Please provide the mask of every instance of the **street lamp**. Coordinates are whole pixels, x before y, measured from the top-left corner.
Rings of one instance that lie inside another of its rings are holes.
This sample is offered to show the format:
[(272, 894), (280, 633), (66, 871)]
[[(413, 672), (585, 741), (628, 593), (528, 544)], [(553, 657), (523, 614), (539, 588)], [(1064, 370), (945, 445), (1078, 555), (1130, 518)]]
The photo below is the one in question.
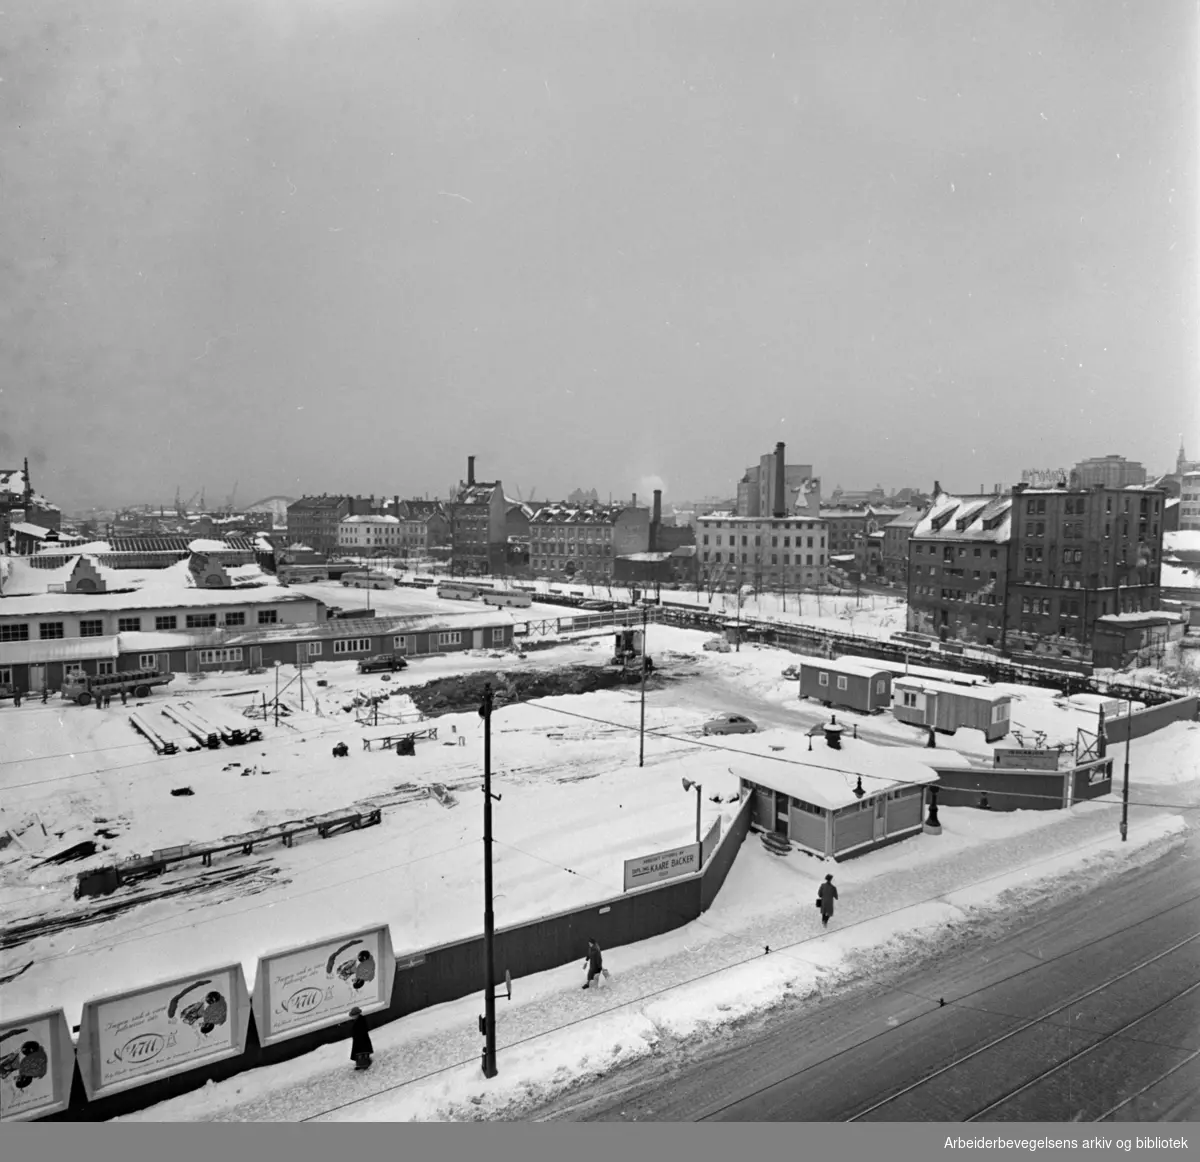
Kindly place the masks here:
[(484, 819), (483, 824), (485, 909), (484, 913), (485, 1013), (481, 1021), (481, 1030), (485, 1037), (482, 1067), (485, 1078), (496, 1077), (494, 934), (492, 849), (491, 734), (491, 716), (493, 705), (493, 691), (490, 683), (485, 686), (479, 713), (484, 723)]
[(685, 792), (694, 789), (696, 793), (696, 842), (701, 844), (701, 811), (702, 805), (701, 801), (702, 789), (702, 785), (684, 777), (682, 781), (683, 788)]
[(639, 749), (639, 768), (644, 766), (645, 699), (647, 667), (646, 632), (648, 624), (648, 607), (643, 605), (642, 611), (641, 674)]

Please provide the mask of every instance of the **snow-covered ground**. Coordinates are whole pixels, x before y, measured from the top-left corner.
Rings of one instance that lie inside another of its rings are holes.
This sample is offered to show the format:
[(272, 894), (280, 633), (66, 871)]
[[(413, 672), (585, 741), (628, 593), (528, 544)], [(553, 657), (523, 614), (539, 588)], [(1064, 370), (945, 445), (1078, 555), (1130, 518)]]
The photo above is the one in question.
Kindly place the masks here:
[[(0, 708), (0, 834), (11, 829), (19, 840), (0, 851), (0, 903), (8, 924), (88, 909), (70, 896), (79, 870), (165, 846), (204, 841), (363, 802), (383, 805), (383, 824), (356, 833), (216, 858), (204, 890), (152, 900), (100, 922), (40, 935), (0, 954), (0, 1006), (13, 1013), (62, 1006), (74, 1025), (85, 999), (175, 975), (199, 945), (208, 963), (241, 961), (251, 986), (259, 954), (360, 926), (390, 923), (397, 954), (477, 934), (482, 890), (478, 802), (482, 726), (476, 713), (439, 716), (437, 741), (419, 742), (415, 758), (362, 748), (361, 740), (387, 732), (389, 715), (412, 724), (418, 715), (404, 688), (455, 673), (603, 663), (612, 643), (601, 637), (518, 656), (479, 652), (418, 659), (391, 680), (356, 673), (352, 662), (306, 666), (303, 712), (294, 667), (280, 671), (290, 717), (262, 722), (262, 743), (160, 757), (130, 728), (124, 708), (31, 703)], [(502, 800), (495, 805), (497, 924), (503, 926), (621, 893), (623, 860), (693, 841), (693, 800), (679, 785), (685, 773), (705, 786), (703, 828), (734, 815), (736, 786), (717, 738), (700, 745), (699, 726), (720, 709), (747, 713), (766, 728), (801, 730), (828, 718), (821, 706), (797, 700), (797, 683), (780, 676), (795, 655), (760, 645), (723, 655), (702, 650), (707, 633), (653, 625), (647, 645), (668, 680), (651, 685), (646, 701), (646, 768), (637, 768), (638, 688), (624, 688), (498, 708), (493, 717), (493, 768)], [(896, 930), (908, 930), (957, 902), (936, 899), (984, 874), (1023, 875), (1024, 864), (1096, 842), (1115, 827), (1110, 804), (1086, 804), (1067, 814), (948, 811), (945, 835), (913, 839), (838, 867), (855, 936), (839, 936), (824, 970), (835, 974), (894, 930), (856, 922), (919, 904), (935, 911), (915, 913)], [(722, 971), (746, 956), (746, 947), (809, 939), (810, 917), (792, 904), (811, 895), (826, 865), (798, 854), (777, 862), (747, 843), (715, 908), (687, 929), (614, 954), (615, 994), (637, 981), (679, 983), (707, 965)], [(409, 1079), (426, 1064), (437, 1069), (475, 1053), (474, 1000), (413, 1016), (377, 1034), (387, 1066), (370, 1076)], [(1166, 786), (1155, 803), (1200, 800), (1195, 726), (1180, 726), (1134, 744), (1136, 787)], [(168, 730), (161, 706), (184, 699), (208, 715), (229, 717), (274, 695), (275, 673), (180, 676), (166, 694), (148, 698), (141, 712)], [(1014, 724), (1030, 744), (1041, 730), (1047, 745), (1071, 744), (1079, 727), (1094, 731), (1099, 699), (1063, 699), (1050, 690), (1012, 686)], [(564, 1014), (585, 1015), (574, 976), (551, 973), (521, 983), (519, 1000), (503, 1010), (539, 1033)], [(890, 745), (922, 745), (925, 733), (884, 716), (838, 715), (862, 737)], [(387, 691), (379, 726), (360, 726), (347, 708), (355, 694)], [(985, 762), (992, 751), (977, 732), (963, 731), (938, 743)], [(89, 838), (102, 846), (82, 863), (37, 865), (46, 856)], [(320, 1075), (335, 1061), (323, 1051), (280, 1068), (285, 1079)], [(186, 864), (149, 883), (154, 892), (199, 884), (201, 868)], [(587, 1025), (593, 1067), (615, 1044), (601, 1025)], [(1137, 808), (1137, 835), (1149, 836), (1172, 812)], [(783, 980), (745, 984), (748, 997), (773, 998)], [(447, 806), (419, 792), (437, 782), (458, 800)], [(621, 1052), (633, 1052), (631, 1026), (617, 1022)], [(335, 760), (330, 748), (344, 739), (351, 754)], [(712, 997), (686, 1002), (692, 1013), (707, 1009)], [(222, 874), (240, 869), (245, 878), (221, 883)], [(526, 1025), (507, 1024), (502, 1039)]]
[(1152, 858), (1186, 834), (1182, 809), (1200, 804), (1200, 725), (1179, 723), (1133, 746), (1130, 841), (1119, 841), (1117, 796), (1059, 812), (984, 813), (963, 808), (940, 811), (944, 831), (886, 848), (834, 868), (841, 896), (831, 929), (822, 930), (811, 900), (828, 864), (796, 855), (779, 860), (749, 837), (712, 909), (694, 923), (658, 938), (605, 952), (613, 977), (599, 992), (579, 990), (582, 974), (573, 965), (514, 982), (514, 1000), (498, 1005), (499, 1077), (486, 1082), (478, 1067), (477, 995), (416, 1013), (373, 1032), (377, 1062), (366, 1076), (351, 1070), (344, 1044), (330, 1045), (296, 1060), (248, 1073), (133, 1115), (130, 1120), (455, 1120), (518, 1116), (581, 1080), (669, 1047), (673, 1041), (710, 1035), (733, 1021), (783, 1002), (811, 1002), (874, 965), (935, 948), (964, 925), (1004, 909), (1069, 892)]

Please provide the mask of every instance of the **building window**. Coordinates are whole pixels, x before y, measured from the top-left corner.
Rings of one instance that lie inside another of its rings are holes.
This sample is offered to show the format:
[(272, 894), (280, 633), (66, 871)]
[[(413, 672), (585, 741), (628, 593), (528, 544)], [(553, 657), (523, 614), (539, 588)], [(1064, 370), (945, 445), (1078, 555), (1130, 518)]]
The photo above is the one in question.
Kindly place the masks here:
[(139, 657), (139, 669), (144, 670), (157, 670), (158, 666), (156, 654), (141, 654)]
[(141, 629), (141, 621), (140, 617), (125, 617), (118, 619), (118, 633), (131, 632), (139, 632)]
[(0, 667), (0, 684), (5, 685), (12, 685), (13, 681), (12, 672), (11, 668), (5, 667)]
[(917, 696), (915, 693), (906, 691), (902, 693), (902, 706), (910, 708), (915, 708), (917, 705)]
[(846, 690), (848, 687), (848, 678), (844, 675), (839, 675), (837, 678), (837, 690)]
[(278, 611), (274, 609), (267, 609), (265, 610), (259, 610), (257, 614), (257, 622), (259, 625), (274, 624), (278, 623)]
[(62, 639), (64, 636), (64, 623), (60, 621), (58, 622), (44, 622), (39, 624), (39, 636), (42, 640), (53, 639)]
[(457, 645), (461, 644), (461, 631), (444, 631), (438, 633), (438, 642), (439, 646), (448, 645)]
[(358, 652), (368, 652), (371, 648), (371, 638), (360, 638), (358, 639), (338, 639), (333, 642), (333, 654), (344, 654)]
[(175, 630), (177, 627), (177, 617), (174, 615), (156, 615), (155, 620), (155, 630), (160, 631)]
[(226, 627), (239, 627), (245, 625), (246, 615), (244, 611), (238, 611), (236, 612), (230, 612), (225, 614), (224, 623)]
[(103, 636), (103, 619), (87, 619), (80, 621), (80, 637), (96, 637)]
[(818, 680), (819, 685), (827, 687), (829, 684), (829, 673), (823, 671), (819, 673)]
[(19, 641), (29, 641), (29, 628), (28, 624), (11, 624), (6, 624), (0, 625), (0, 642)]
[(186, 629), (215, 628), (217, 623), (217, 617), (216, 613), (206, 614), (186, 615), (185, 622)]
[(239, 648), (229, 648), (227, 649), (212, 649), (199, 651), (199, 664), (204, 665), (211, 665), (235, 662), (240, 663), (243, 659), (243, 650)]

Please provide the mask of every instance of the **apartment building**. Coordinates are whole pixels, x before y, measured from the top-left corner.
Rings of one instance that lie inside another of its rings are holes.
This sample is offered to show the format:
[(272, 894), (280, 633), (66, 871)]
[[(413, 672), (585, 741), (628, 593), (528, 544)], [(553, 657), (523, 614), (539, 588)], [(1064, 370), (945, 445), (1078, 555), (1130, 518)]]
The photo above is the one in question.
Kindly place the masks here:
[(636, 493), (629, 505), (587, 505), (551, 504), (540, 507), (529, 520), (529, 567), (534, 576), (601, 582), (612, 581), (615, 558), (649, 551), (652, 516), (647, 508), (637, 506)]

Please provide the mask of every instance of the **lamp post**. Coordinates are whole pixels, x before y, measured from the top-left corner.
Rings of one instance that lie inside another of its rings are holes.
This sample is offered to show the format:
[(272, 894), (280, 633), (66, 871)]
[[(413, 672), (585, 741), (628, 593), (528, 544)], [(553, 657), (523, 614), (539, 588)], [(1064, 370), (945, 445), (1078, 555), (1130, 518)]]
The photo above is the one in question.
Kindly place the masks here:
[(481, 1023), (485, 1039), (482, 1063), (483, 1075), (489, 1079), (496, 1076), (494, 940), (492, 853), (492, 811), (490, 726), (493, 703), (493, 693), (490, 683), (485, 686), (479, 713), (484, 723), (484, 817), (483, 824), (485, 909), (484, 913), (485, 1013)]
[(639, 744), (639, 768), (644, 766), (645, 699), (647, 667), (646, 634), (648, 623), (648, 608), (643, 605), (642, 612), (641, 676), (640, 715)]
[(682, 781), (683, 788), (685, 792), (694, 789), (696, 793), (696, 843), (701, 844), (701, 813), (702, 805), (701, 801), (702, 789), (702, 785), (684, 777)]

